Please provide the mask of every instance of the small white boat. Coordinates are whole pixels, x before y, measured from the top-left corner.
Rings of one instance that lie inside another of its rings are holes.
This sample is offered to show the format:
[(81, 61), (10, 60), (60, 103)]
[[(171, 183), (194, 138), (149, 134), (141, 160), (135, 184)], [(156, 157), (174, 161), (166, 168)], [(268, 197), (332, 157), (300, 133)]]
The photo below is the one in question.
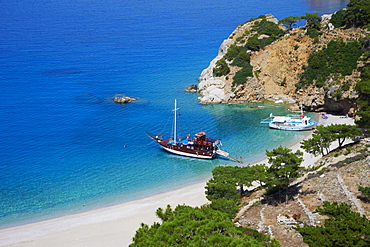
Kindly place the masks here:
[(273, 116), (272, 113), (271, 113), (269, 118), (261, 120), (260, 124), (261, 123), (268, 123), (270, 128), (278, 129), (283, 130), (299, 131), (304, 130), (310, 130), (314, 129), (318, 122), (311, 120), (310, 117), (305, 116), (302, 112), (300, 115), (294, 114), (289, 114), (286, 116)]

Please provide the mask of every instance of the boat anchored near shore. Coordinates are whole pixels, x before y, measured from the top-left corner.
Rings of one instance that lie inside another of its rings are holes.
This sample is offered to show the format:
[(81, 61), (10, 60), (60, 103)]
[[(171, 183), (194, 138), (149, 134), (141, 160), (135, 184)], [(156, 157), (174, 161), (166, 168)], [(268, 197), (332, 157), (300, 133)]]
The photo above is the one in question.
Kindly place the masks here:
[(159, 135), (154, 136), (147, 133), (148, 136), (156, 141), (162, 148), (168, 152), (178, 155), (195, 158), (204, 159), (213, 159), (220, 155), (240, 163), (242, 162), (229, 156), (229, 154), (225, 151), (221, 150), (221, 141), (217, 139), (214, 139), (207, 137), (205, 132), (197, 132), (193, 138), (188, 134), (185, 139), (178, 138), (176, 133), (177, 115), (177, 102), (175, 99), (174, 116), (174, 130), (172, 138), (166, 139)]
[(305, 116), (302, 111), (301, 115), (295, 114), (289, 114), (286, 116), (275, 116), (271, 113), (269, 118), (265, 119), (262, 119), (260, 123), (266, 124), (268, 123), (270, 128), (272, 128), (282, 130), (297, 131), (306, 130), (310, 130), (314, 129), (317, 124), (317, 122), (310, 119), (310, 117)]

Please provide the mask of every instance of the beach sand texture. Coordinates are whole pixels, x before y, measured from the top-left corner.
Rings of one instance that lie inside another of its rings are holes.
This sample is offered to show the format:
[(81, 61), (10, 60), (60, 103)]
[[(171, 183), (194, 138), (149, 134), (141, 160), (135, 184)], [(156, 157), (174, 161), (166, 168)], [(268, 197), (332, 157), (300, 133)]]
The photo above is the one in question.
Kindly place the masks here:
[[(160, 207), (164, 208), (169, 204), (173, 207), (179, 204), (184, 204), (192, 206), (200, 206), (208, 202), (205, 196), (205, 187), (206, 181), (172, 191), (125, 203), (96, 210), (25, 225), (0, 230), (0, 246), (52, 246), (56, 247), (61, 246), (87, 246), (91, 247), (110, 246), (128, 246), (131, 242), (136, 230), (140, 227), (141, 223), (152, 224), (159, 221), (155, 214), (156, 209)], [(326, 125), (339, 123), (344, 124), (354, 124), (354, 120), (350, 118), (345, 118), (338, 116), (328, 115), (328, 119), (320, 119), (320, 124)], [(303, 166), (307, 166), (311, 165), (320, 158), (304, 152), (304, 159)], [(298, 143), (290, 147), (294, 151), (299, 149), (300, 144)], [(267, 158), (257, 164), (267, 163)]]

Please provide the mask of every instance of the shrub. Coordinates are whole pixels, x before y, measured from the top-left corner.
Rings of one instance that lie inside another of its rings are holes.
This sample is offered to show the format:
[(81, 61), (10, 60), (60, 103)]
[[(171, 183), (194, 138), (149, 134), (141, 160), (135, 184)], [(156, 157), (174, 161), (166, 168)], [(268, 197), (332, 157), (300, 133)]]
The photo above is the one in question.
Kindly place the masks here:
[(362, 27), (367, 25), (370, 24), (370, 1), (366, 0), (350, 0), (350, 2), (347, 6), (347, 8), (344, 14), (344, 22), (346, 26), (351, 27)]
[(319, 35), (319, 31), (317, 29), (313, 28), (308, 28), (307, 31), (307, 35), (311, 37), (312, 38), (317, 38)]
[(338, 28), (344, 26), (344, 20), (345, 10), (340, 10), (336, 12), (332, 15), (330, 22), (331, 23), (332, 23), (335, 28)]
[(343, 40), (339, 40), (335, 41), (334, 40), (329, 42), (326, 48), (317, 52), (311, 54), (308, 61), (308, 65), (305, 71), (302, 73), (300, 81), (295, 85), (299, 88), (313, 83), (314, 81), (317, 87), (322, 87), (327, 79), (334, 74), (346, 75), (350, 75), (357, 66), (357, 59), (361, 56), (362, 52), (359, 42), (355, 41), (345, 43)]
[(236, 72), (235, 76), (233, 78), (233, 86), (235, 86), (240, 84), (244, 84), (246, 81), (247, 77), (252, 77), (253, 75), (252, 70), (252, 66), (249, 64), (248, 64), (240, 70)]
[(253, 35), (255, 36), (250, 37), (247, 42), (245, 46), (246, 46), (247, 49), (254, 51), (258, 51), (260, 48), (260, 41), (258, 39), (257, 35)]
[(279, 37), (285, 32), (279, 28), (277, 24), (274, 23), (269, 21), (264, 20), (260, 22), (257, 29), (258, 34), (263, 34), (271, 36), (277, 38), (275, 37)]
[(276, 40), (276, 38), (272, 36), (264, 38), (260, 40), (259, 39), (260, 45), (259, 44), (260, 48), (261, 49), (268, 45), (272, 43)]
[(230, 70), (230, 69), (225, 60), (224, 59), (220, 59), (220, 60), (216, 62), (216, 66), (213, 69), (213, 75), (218, 77), (221, 76), (229, 74)]
[(341, 87), (341, 90), (346, 91), (348, 91), (350, 89), (351, 83), (347, 81), (343, 83)]
[(234, 57), (235, 59), (238, 54), (239, 54), (241, 50), (246, 49), (243, 47), (234, 45), (230, 45), (230, 46), (227, 51), (223, 58), (229, 61), (233, 61)]
[(247, 67), (249, 65), (250, 59), (250, 54), (243, 50), (237, 55), (237, 56), (231, 64), (231, 65), (241, 67)]

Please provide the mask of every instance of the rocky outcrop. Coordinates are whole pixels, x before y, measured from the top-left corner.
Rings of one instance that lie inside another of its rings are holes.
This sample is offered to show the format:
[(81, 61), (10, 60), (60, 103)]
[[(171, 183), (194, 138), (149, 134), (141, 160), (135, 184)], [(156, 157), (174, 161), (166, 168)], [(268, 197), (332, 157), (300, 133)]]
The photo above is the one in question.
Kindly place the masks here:
[(193, 84), (189, 86), (188, 86), (185, 91), (192, 93), (198, 92), (197, 91), (197, 85)]
[(213, 69), (215, 66), (217, 61), (219, 60), (226, 54), (227, 50), (232, 43), (232, 39), (225, 39), (222, 43), (218, 51), (218, 55), (212, 60), (207, 68), (202, 71), (201, 75), (198, 80), (199, 82), (198, 87), (198, 91), (201, 96), (199, 97), (200, 103), (204, 104), (213, 103), (227, 103), (231, 97), (235, 96), (231, 91), (231, 86), (227, 84), (227, 83), (224, 79), (215, 77), (213, 75)]
[[(302, 105), (305, 110), (310, 111), (327, 111), (353, 115), (356, 109), (355, 100), (357, 95), (354, 89), (358, 75), (355, 70), (353, 75), (342, 78), (334, 78), (327, 81), (326, 89), (320, 88), (309, 87), (302, 90), (298, 90), (295, 85), (299, 82), (301, 74), (308, 63), (308, 59), (311, 53), (319, 50), (326, 46), (331, 40), (340, 38), (345, 41), (357, 37), (362, 33), (358, 30), (351, 30), (333, 29), (329, 22), (331, 15), (324, 15), (322, 24), (324, 27), (323, 32), (318, 39), (313, 39), (308, 36), (305, 28), (295, 28), (285, 35), (271, 44), (260, 50), (255, 52), (249, 51), (250, 55), (250, 63), (253, 68), (253, 77), (249, 77), (243, 85), (238, 85), (233, 87), (233, 77), (240, 68), (230, 65), (230, 72), (227, 76), (215, 77), (213, 74), (213, 69), (218, 61), (226, 54), (228, 48), (232, 45), (245, 45), (239, 42), (241, 36), (245, 37), (246, 33), (252, 35), (254, 22), (261, 19), (257, 19), (238, 26), (229, 38), (223, 41), (219, 49), (217, 57), (213, 59), (208, 67), (201, 74), (199, 78), (198, 90), (200, 103), (204, 104), (221, 103), (237, 103), (258, 102), (266, 100), (293, 103), (292, 110), (297, 109)], [(337, 86), (346, 81), (352, 83), (347, 91), (344, 91)], [(273, 22), (277, 23), (277, 21), (272, 15), (268, 15), (266, 19)]]
[(130, 102), (138, 100), (137, 99), (137, 98), (126, 96), (115, 96), (113, 99), (114, 102), (122, 104), (130, 103)]

